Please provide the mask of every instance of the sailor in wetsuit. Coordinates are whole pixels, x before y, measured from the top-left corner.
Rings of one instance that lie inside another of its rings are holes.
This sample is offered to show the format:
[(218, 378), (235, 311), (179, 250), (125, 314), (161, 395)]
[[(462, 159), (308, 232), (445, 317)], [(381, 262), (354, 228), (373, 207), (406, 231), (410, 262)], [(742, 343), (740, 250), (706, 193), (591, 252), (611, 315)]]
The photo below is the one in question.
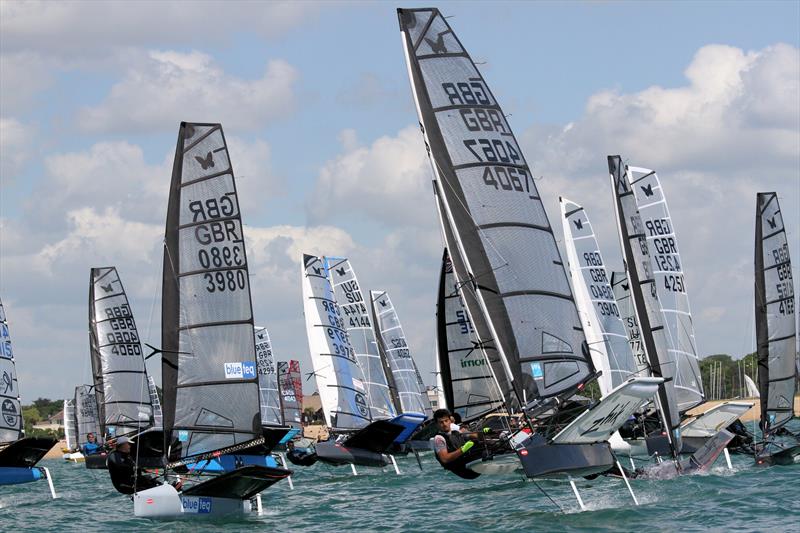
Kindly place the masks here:
[(108, 469), (112, 483), (117, 490), (123, 494), (132, 494), (136, 491), (140, 491), (158, 486), (162, 484), (155, 477), (139, 473), (136, 464), (131, 456), (131, 440), (124, 436), (116, 439), (116, 449), (108, 455), (107, 462)]
[(91, 432), (87, 434), (87, 442), (81, 447), (81, 451), (84, 456), (100, 454), (103, 450), (103, 446), (97, 443), (95, 434)]
[(467, 468), (465, 464), (480, 457), (480, 455), (472, 454), (466, 455), (475, 444), (474, 439), (478, 437), (476, 433), (461, 433), (457, 431), (451, 431), (451, 413), (446, 409), (438, 409), (433, 416), (439, 430), (433, 440), (434, 450), (436, 458), (444, 468), (465, 479), (476, 479), (480, 474)]

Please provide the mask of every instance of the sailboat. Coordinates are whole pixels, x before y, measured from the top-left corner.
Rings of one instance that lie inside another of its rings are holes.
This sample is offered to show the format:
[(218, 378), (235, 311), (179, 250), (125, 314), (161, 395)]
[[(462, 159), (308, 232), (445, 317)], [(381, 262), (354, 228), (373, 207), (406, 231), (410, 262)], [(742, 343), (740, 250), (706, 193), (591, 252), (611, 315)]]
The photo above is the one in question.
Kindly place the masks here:
[(281, 361), (277, 362), (278, 376), (278, 383), (284, 423), (289, 426), (300, 429), (302, 426), (302, 400), (303, 396), (299, 361), (295, 360)]
[(757, 465), (784, 465), (800, 462), (800, 435), (790, 433), (784, 426), (794, 417), (794, 402), (797, 391), (796, 344), (797, 340), (795, 298), (788, 242), (778, 198), (775, 192), (757, 193), (755, 244), (755, 317), (758, 365), (758, 385), (760, 400), (760, 428), (762, 432), (762, 441), (755, 444), (755, 459)]
[[(399, 474), (394, 456), (388, 453), (395, 445), (404, 443), (424, 419), (424, 415), (406, 414), (395, 415), (395, 410), (369, 318), (369, 313), (347, 259), (320, 257), (304, 254), (301, 273), (306, 327), (313, 368), (327, 427), (331, 435), (331, 439), (316, 444), (314, 454), (300, 457), (290, 453), (289, 458), (293, 463), (308, 466), (319, 460), (332, 465), (350, 465), (355, 474), (355, 465), (384, 467), (391, 463)], [(334, 291), (332, 271), (336, 267), (342, 300), (349, 306), (344, 312)], [(358, 351), (353, 345), (348, 326), (355, 328), (359, 337)], [(363, 367), (358, 357), (359, 349), (362, 355)], [(375, 392), (375, 399), (370, 399), (371, 392)]]
[(87, 468), (92, 469), (106, 469), (107, 454), (104, 450), (94, 456), (83, 453), (84, 447), (88, 442), (88, 434), (95, 435), (97, 443), (102, 443), (102, 434), (98, 409), (98, 403), (94, 385), (79, 385), (75, 389), (73, 402), (75, 406), (76, 436), (77, 448), (81, 453)]
[[(124, 435), (129, 436), (137, 435), (155, 426), (148, 379), (140, 339), (131, 307), (116, 268), (111, 266), (92, 268), (90, 272), (89, 311), (89, 337), (94, 387), (100, 431), (98, 443)], [(105, 468), (106, 453), (85, 456), (87, 468)], [(151, 440), (160, 440), (164, 437), (160, 434), (146, 437)]]
[(78, 446), (77, 435), (78, 430), (77, 425), (75, 404), (74, 399), (65, 399), (63, 403), (63, 411), (64, 429), (66, 446), (62, 450), (64, 459), (68, 461), (76, 462), (81, 462), (85, 460)]
[(401, 324), (395, 308), (387, 291), (370, 291), (372, 319), (381, 358), (387, 366), (386, 372), (395, 404), (404, 413), (419, 413), (429, 419), (432, 415), (432, 410), (415, 362), (411, 353)]
[(24, 483), (47, 479), (52, 497), (57, 498), (48, 468), (35, 466), (58, 441), (49, 437), (25, 437), (14, 355), (4, 308), (0, 300), (0, 486)]
[(718, 431), (728, 427), (752, 407), (753, 402), (733, 401), (723, 402), (697, 415), (689, 415), (687, 411), (698, 408), (706, 402), (700, 373), (697, 346), (689, 301), (689, 293), (684, 274), (684, 263), (680, 254), (678, 240), (662, 184), (656, 172), (650, 169), (629, 166), (630, 186), (641, 220), (650, 255), (654, 284), (661, 307), (667, 346), (678, 366), (675, 376), (676, 401), (682, 418), (681, 428), (682, 444), (681, 453), (693, 453)]
[[(433, 183), (442, 232), (478, 343), (484, 348), (508, 413), (523, 413), (532, 435), (516, 430), (508, 443), (528, 478), (555, 475), (590, 475), (605, 472), (616, 464), (607, 440), (641, 402), (654, 394), (660, 380), (633, 377), (618, 390), (591, 407), (570, 400), (596, 376), (560, 255), (533, 178), (501, 109), (482, 76), (443, 16), (437, 9), (398, 9), (402, 42), (421, 128), (433, 169)], [(470, 466), (472, 470), (492, 461), (494, 453), (487, 453)]]
[[(250, 287), (242, 224), (234, 177), (221, 124), (185, 123), (180, 124), (167, 213), (163, 266), (161, 338), (164, 435), (163, 473), (165, 484), (133, 493), (135, 516), (157, 518), (241, 514), (251, 511), (250, 499), (292, 473), (285, 469), (245, 463), (248, 457), (264, 458), (280, 437), (263, 429), (261, 420)], [(207, 473), (203, 469), (210, 459), (232, 458), (233, 468), (222, 473)], [(179, 490), (165, 481), (178, 473), (190, 474)]]
[(658, 435), (646, 437), (662, 440), (667, 453), (659, 454), (671, 459), (645, 469), (640, 475), (663, 478), (677, 476), (709, 468), (733, 437), (731, 433), (722, 429), (709, 438), (689, 458), (678, 460), (682, 447), (681, 418), (676, 379), (680, 369), (676, 351), (670, 350), (662, 311), (644, 226), (635, 199), (631, 184), (634, 180), (631, 167), (623, 164), (620, 156), (608, 156), (608, 167), (612, 185), (617, 225), (631, 297), (651, 375), (667, 379), (659, 386), (656, 403), (661, 425)]

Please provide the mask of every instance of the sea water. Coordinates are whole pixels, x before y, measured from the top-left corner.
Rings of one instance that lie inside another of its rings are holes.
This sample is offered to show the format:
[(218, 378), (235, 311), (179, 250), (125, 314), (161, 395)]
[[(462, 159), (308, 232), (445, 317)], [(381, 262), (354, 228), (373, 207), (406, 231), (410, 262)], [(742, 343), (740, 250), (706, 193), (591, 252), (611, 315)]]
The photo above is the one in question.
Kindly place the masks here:
[(359, 476), (353, 476), (349, 467), (331, 467), (321, 464), (295, 468), (293, 491), (285, 480), (263, 492), (263, 513), (238, 520), (214, 521), (183, 520), (155, 521), (134, 518), (131, 499), (115, 492), (105, 470), (87, 470), (83, 464), (68, 463), (60, 459), (42, 461), (53, 476), (58, 499), (51, 500), (46, 481), (0, 487), (0, 532), (125, 530), (130, 531), (265, 531), (507, 531), (521, 529), (532, 531), (741, 531), (800, 532), (800, 463), (792, 466), (756, 467), (751, 456), (732, 455), (733, 470), (729, 470), (722, 455), (709, 473), (661, 481), (632, 480), (632, 486), (641, 504), (636, 507), (621, 479), (600, 478), (590, 481), (579, 479), (576, 483), (587, 509), (582, 512), (567, 481), (538, 480), (534, 483), (518, 475), (484, 476), (472, 481), (461, 480), (441, 468), (430, 453), (422, 455), (422, 471), (413, 456), (398, 459), (399, 477), (392, 468), (359, 468)]

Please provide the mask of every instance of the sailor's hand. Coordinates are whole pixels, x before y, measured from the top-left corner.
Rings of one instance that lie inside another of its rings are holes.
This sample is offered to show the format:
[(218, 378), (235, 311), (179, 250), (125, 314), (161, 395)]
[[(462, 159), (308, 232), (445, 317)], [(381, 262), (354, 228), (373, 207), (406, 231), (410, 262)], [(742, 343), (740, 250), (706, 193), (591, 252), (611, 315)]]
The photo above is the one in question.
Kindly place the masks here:
[(466, 453), (475, 445), (474, 441), (468, 441), (460, 448), (462, 452), (462, 453)]

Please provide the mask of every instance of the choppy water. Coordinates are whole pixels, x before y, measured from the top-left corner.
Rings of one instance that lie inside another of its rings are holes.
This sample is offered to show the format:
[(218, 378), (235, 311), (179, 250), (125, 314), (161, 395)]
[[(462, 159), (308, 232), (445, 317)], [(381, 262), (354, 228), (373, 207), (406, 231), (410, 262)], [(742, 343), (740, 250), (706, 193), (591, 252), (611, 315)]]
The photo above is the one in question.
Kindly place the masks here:
[[(399, 459), (402, 476), (396, 476), (391, 469), (360, 469), (360, 475), (353, 478), (348, 467), (334, 468), (321, 465), (296, 469), (293, 492), (284, 481), (263, 493), (264, 514), (240, 520), (199, 524), (195, 521), (156, 522), (132, 517), (132, 502), (114, 491), (105, 471), (89, 471), (83, 466), (56, 460), (43, 461), (53, 475), (59, 498), (51, 501), (45, 481), (0, 488), (0, 532), (100, 530), (110, 531), (121, 526), (127, 530), (186, 531), (223, 528), (227, 531), (275, 530), (280, 531), (383, 530), (406, 531), (507, 531), (517, 529), (544, 531), (617, 531), (621, 530), (694, 531), (800, 531), (800, 466), (755, 468), (751, 457), (732, 456), (734, 470), (728, 470), (721, 456), (711, 473), (663, 481), (632, 481), (641, 505), (636, 508), (621, 481), (610, 479), (577, 482), (588, 509), (581, 513), (567, 482), (539, 481), (538, 485), (514, 475), (463, 481), (442, 470), (430, 454), (425, 454), (421, 472), (412, 457)], [(546, 491), (563, 513), (539, 490)]]

